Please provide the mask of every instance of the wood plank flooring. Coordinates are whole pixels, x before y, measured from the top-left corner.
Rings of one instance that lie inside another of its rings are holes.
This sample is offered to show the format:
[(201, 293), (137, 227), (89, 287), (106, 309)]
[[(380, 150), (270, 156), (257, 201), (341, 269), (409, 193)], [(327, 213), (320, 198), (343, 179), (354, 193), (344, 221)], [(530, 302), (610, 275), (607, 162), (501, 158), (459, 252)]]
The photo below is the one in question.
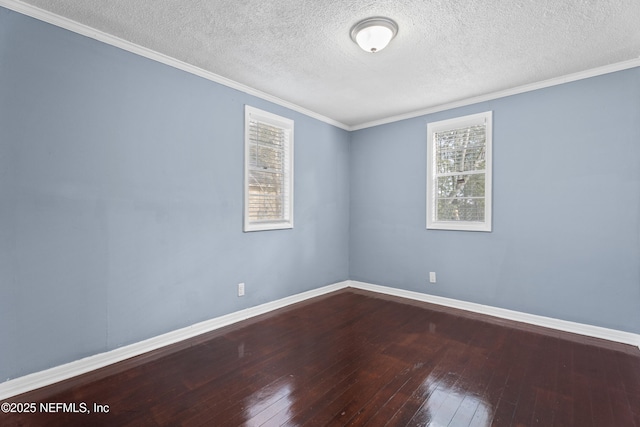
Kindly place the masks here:
[[(54, 385), (9, 399), (11, 403), (37, 403), (36, 413), (0, 414), (1, 426), (139, 426), (491, 426), (547, 426), (640, 427), (640, 352), (638, 348), (420, 303), (349, 289), (301, 303)], [(108, 413), (96, 413), (94, 404), (108, 405)], [(85, 404), (90, 414), (63, 412), (74, 408), (82, 412)], [(40, 405), (60, 412), (43, 412)]]

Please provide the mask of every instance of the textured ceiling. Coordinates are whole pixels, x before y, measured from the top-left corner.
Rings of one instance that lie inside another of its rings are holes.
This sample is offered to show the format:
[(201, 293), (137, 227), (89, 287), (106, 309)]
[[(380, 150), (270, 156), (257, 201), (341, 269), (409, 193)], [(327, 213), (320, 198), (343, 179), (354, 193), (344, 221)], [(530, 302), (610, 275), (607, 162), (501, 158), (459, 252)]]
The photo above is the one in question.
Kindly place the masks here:
[[(351, 127), (379, 120), (620, 62), (637, 59), (640, 55), (640, 0), (334, 0), (307, 1), (293, 0), (25, 0), (29, 4), (182, 61), (302, 107)], [(400, 25), (398, 35), (385, 50), (375, 54), (364, 53), (350, 40), (349, 31), (358, 20), (376, 15), (392, 18)]]

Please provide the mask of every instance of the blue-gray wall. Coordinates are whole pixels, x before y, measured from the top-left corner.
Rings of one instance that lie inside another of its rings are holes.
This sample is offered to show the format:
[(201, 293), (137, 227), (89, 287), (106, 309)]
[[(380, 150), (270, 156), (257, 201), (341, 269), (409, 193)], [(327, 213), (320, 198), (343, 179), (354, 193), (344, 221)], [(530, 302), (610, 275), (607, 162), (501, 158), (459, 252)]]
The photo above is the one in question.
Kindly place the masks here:
[[(640, 67), (355, 132), (351, 136), (350, 278), (357, 280), (636, 333), (640, 333)], [(426, 182), (426, 124), (430, 122), (489, 110), (493, 110), (493, 233), (425, 230)], [(437, 285), (427, 284), (429, 271), (437, 272)]]
[[(0, 382), (115, 348), (214, 317), (348, 279), (349, 133), (337, 128), (229, 88), (7, 10), (0, 7)], [(244, 103), (295, 119), (295, 229), (289, 230), (242, 233), (243, 197)], [(245, 281), (248, 294), (243, 298), (236, 297), (236, 284)]]
[[(350, 133), (273, 104), (118, 49), (0, 8), (0, 382), (118, 347), (201, 321), (349, 278), (589, 324), (640, 333), (640, 72), (638, 68)], [(488, 110), (494, 111), (494, 232), (488, 233), (425, 230), (426, 122)], [(242, 233), (243, 171), (243, 111), (244, 103), (295, 119), (295, 226), (294, 230)], [(238, 282), (247, 282), (247, 296), (238, 299), (235, 293)], [(429, 270), (438, 272), (438, 284), (426, 285)]]

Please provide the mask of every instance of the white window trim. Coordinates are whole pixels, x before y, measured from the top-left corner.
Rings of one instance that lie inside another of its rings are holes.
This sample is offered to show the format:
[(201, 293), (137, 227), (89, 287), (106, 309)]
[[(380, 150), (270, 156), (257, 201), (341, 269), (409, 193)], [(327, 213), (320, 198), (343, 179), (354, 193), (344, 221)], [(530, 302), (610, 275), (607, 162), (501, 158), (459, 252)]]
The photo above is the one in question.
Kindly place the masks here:
[[(244, 232), (286, 229), (293, 229), (294, 181), (293, 183), (294, 169), (294, 121), (256, 108), (245, 104), (245, 133), (244, 138), (245, 142), (244, 155), (245, 164), (244, 169)], [(281, 220), (267, 221), (251, 221), (249, 217), (249, 173), (250, 169), (249, 156), (250, 149), (249, 128), (251, 120), (255, 120), (285, 129), (288, 134), (288, 153), (287, 170), (285, 173), (285, 185), (288, 189), (289, 198), (288, 208), (285, 213), (285, 219)]]
[[(492, 115), (492, 111), (476, 114), (431, 123), (427, 123), (427, 180), (426, 225), (427, 229), (492, 232), (492, 226)], [(459, 221), (435, 221), (435, 197), (436, 193), (435, 184), (436, 159), (433, 137), (435, 133), (453, 129), (457, 129), (481, 124), (485, 124), (486, 139), (485, 188), (485, 213), (483, 222)]]

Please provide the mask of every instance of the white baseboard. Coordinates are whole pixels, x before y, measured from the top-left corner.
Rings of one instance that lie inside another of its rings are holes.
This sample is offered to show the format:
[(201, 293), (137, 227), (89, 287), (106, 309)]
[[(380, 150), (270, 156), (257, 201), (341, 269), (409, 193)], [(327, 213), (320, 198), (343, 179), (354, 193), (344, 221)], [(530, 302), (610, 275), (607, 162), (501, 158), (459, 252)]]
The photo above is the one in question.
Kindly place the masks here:
[(640, 346), (640, 335), (631, 333), (530, 314), (448, 298), (356, 281), (348, 280), (225, 315), (119, 348), (4, 382), (0, 384), (0, 401), (5, 399), (49, 385), (167, 346), (229, 325), (325, 294), (350, 287), (383, 294), (425, 302), (549, 328), (636, 346)]
[(448, 298), (395, 288), (354, 281), (348, 281), (348, 286), (359, 289), (430, 303), (487, 315), (509, 320), (526, 323), (562, 331), (636, 346), (640, 348), (640, 335), (632, 333), (579, 323), (552, 318), (495, 307)]
[(65, 364), (10, 380), (0, 384), (0, 400), (2, 400), (74, 377), (172, 344), (260, 315), (312, 298), (348, 287), (348, 281), (344, 281), (246, 309), (215, 318), (173, 331), (142, 341)]

